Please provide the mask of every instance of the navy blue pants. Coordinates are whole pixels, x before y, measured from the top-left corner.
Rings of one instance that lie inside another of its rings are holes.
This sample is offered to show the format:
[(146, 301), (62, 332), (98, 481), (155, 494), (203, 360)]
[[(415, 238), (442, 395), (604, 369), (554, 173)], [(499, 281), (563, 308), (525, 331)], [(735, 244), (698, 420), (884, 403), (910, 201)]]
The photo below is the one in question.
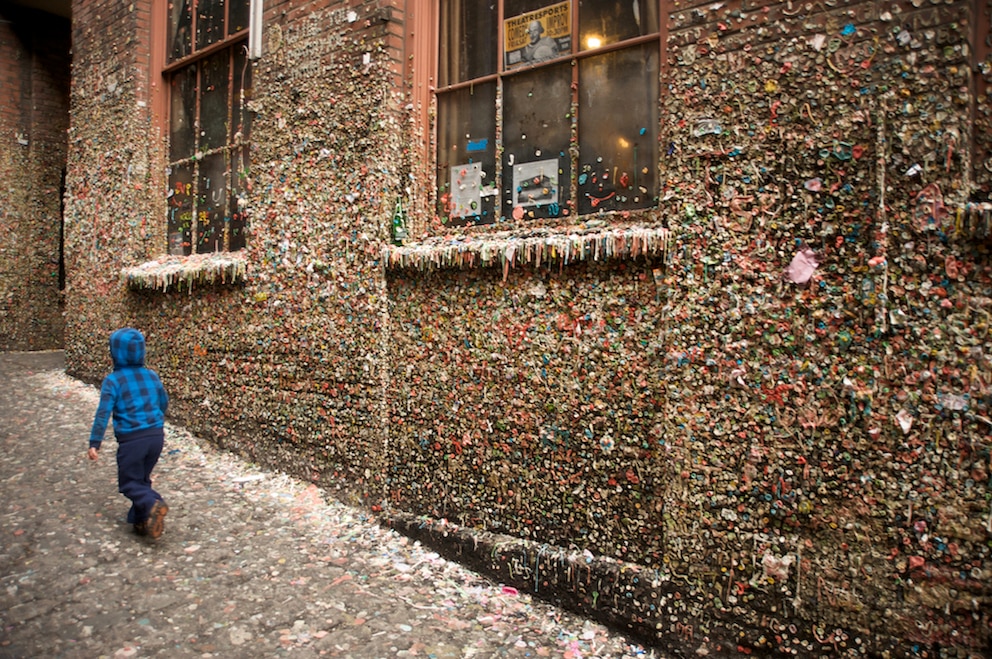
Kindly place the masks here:
[(119, 492), (131, 500), (132, 504), (127, 516), (127, 524), (137, 524), (146, 520), (152, 507), (161, 497), (151, 486), (151, 474), (162, 452), (164, 440), (164, 432), (162, 428), (134, 432), (125, 437), (118, 437), (117, 459)]

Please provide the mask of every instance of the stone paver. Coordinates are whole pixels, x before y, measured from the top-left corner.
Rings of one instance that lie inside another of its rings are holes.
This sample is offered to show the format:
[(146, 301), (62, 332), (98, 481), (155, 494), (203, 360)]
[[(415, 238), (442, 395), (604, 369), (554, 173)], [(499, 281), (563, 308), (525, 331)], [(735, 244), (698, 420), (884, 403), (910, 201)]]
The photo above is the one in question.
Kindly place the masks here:
[(171, 503), (164, 536), (157, 543), (134, 535), (123, 521), (129, 502), (116, 492), (115, 443), (109, 432), (98, 462), (85, 459), (88, 434), (99, 391), (64, 375), (61, 352), (0, 354), (0, 612), (0, 657), (265, 657), (274, 656), (487, 658), (492, 657), (649, 657), (658, 655), (601, 626), (491, 581), (378, 524), (362, 511), (330, 500), (317, 487), (253, 466), (170, 424), (166, 430), (166, 449), (156, 471), (156, 487)]

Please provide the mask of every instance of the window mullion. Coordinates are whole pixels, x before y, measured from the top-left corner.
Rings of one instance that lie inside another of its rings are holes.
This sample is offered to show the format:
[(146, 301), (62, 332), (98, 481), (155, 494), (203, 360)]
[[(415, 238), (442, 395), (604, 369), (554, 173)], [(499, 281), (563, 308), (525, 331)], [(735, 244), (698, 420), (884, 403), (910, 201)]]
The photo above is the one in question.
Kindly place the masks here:
[(496, 192), (493, 210), (494, 222), (498, 222), (503, 215), (503, 192), (504, 188), (503, 173), (503, 162), (505, 155), (503, 144), (503, 119), (504, 115), (503, 92), (503, 73), (505, 69), (505, 41), (504, 26), (505, 4), (504, 0), (497, 0), (497, 58), (496, 105), (494, 109), (496, 113), (494, 142), (495, 158), (493, 179)]
[(193, 60), (198, 60), (209, 56), (214, 53), (231, 47), (231, 44), (243, 38), (248, 34), (249, 30), (242, 30), (229, 38), (214, 43), (202, 49), (196, 51), (170, 64), (163, 69), (163, 74), (168, 74), (187, 65)]
[(501, 73), (505, 71), (505, 55), (504, 51), (505, 45), (504, 20), (504, 0), (497, 0), (497, 54), (497, 72)]
[[(579, 120), (579, 66), (574, 58), (571, 68), (571, 94), (569, 116), (571, 122), (568, 155), (570, 163), (569, 182), (569, 195), (570, 213), (574, 216), (578, 216), (578, 187), (579, 165), (581, 158), (578, 130)], [(573, 9), (571, 19), (571, 32), (573, 36), (571, 42), (573, 58), (580, 52), (580, 46), (578, 42), (579, 28), (579, 10), (577, 3), (573, 3)]]
[(196, 254), (199, 233), (200, 211), (200, 192), (199, 188), (200, 174), (200, 167), (202, 160), (202, 153), (200, 141), (202, 130), (201, 120), (202, 104), (203, 74), (204, 68), (202, 60), (196, 66), (195, 106), (194, 141), (194, 153), (192, 161), (192, 187), (193, 191), (192, 202), (193, 211), (191, 225), (190, 246), (191, 254)]
[[(504, 111), (503, 92), (504, 88), (502, 76), (498, 76), (496, 87), (496, 101), (494, 110), (496, 114), (495, 121), (494, 149), (495, 153), (494, 164), (495, 169), (493, 179), (496, 192), (493, 211), (495, 221), (502, 217), (503, 179), (503, 162), (505, 155), (503, 143), (503, 125)], [(502, 58), (502, 46), (499, 53)]]
[(476, 86), (485, 83), (495, 81), (505, 76), (503, 74), (495, 73), (457, 83), (435, 90), (435, 95), (442, 95), (446, 93)]
[[(234, 48), (228, 55), (228, 119), (226, 128), (225, 173), (223, 199), (223, 207), (225, 211), (221, 219), (224, 227), (222, 241), (224, 251), (230, 251), (230, 214), (232, 210), (229, 206), (234, 164), (232, 154), (232, 146), (235, 142), (233, 133), (235, 126), (235, 114), (236, 101), (234, 97), (236, 87), (234, 81), (236, 59)], [(240, 94), (240, 84), (237, 88)]]

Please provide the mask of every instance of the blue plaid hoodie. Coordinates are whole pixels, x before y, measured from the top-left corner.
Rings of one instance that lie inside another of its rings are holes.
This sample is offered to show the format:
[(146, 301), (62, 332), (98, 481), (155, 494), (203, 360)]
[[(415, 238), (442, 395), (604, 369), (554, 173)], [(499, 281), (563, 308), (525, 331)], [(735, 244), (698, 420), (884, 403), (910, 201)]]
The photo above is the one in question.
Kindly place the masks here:
[(145, 338), (141, 332), (132, 328), (122, 328), (112, 333), (109, 343), (114, 369), (102, 382), (99, 405), (96, 412), (89, 439), (90, 446), (99, 449), (112, 414), (115, 434), (119, 442), (140, 431), (164, 427), (164, 418), (168, 405), (168, 397), (157, 374), (144, 366), (145, 352)]

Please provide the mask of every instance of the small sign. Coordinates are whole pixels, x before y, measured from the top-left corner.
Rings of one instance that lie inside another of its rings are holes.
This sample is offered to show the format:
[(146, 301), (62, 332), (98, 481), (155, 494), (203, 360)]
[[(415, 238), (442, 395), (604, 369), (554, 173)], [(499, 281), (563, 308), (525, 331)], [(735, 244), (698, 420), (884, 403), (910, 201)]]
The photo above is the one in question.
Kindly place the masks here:
[(571, 53), (571, 25), (570, 2), (566, 1), (504, 20), (504, 48), (506, 69), (553, 59)]

